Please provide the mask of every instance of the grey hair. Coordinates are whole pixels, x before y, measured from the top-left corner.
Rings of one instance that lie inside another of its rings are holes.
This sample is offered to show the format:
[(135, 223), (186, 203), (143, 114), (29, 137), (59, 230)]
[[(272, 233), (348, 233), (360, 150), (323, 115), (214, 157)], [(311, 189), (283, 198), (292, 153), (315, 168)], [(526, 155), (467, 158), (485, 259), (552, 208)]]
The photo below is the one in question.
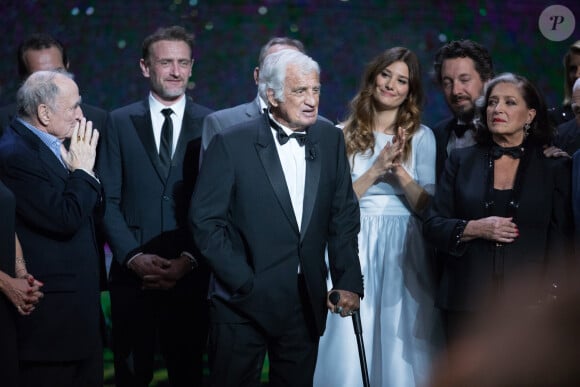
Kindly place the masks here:
[(301, 41), (287, 37), (273, 37), (261, 48), (259, 56), (259, 67), (262, 67), (264, 59), (266, 58), (268, 50), (275, 45), (283, 45), (293, 47), (302, 53), (306, 53), (303, 43)]
[(60, 90), (54, 79), (59, 75), (63, 75), (73, 80), (73, 75), (63, 70), (57, 71), (39, 71), (32, 74), (27, 78), (17, 92), (16, 99), (18, 115), (27, 118), (33, 118), (37, 113), (38, 106), (45, 103), (53, 112), (56, 108), (56, 98)]
[(284, 102), (284, 92), (287, 69), (290, 65), (297, 66), (302, 74), (308, 74), (314, 71), (319, 75), (320, 73), (320, 68), (317, 62), (305, 54), (299, 51), (291, 49), (285, 49), (269, 55), (265, 59), (263, 65), (260, 70), (258, 89), (261, 96), (267, 96), (267, 90), (272, 89), (274, 93), (274, 98), (280, 102)]

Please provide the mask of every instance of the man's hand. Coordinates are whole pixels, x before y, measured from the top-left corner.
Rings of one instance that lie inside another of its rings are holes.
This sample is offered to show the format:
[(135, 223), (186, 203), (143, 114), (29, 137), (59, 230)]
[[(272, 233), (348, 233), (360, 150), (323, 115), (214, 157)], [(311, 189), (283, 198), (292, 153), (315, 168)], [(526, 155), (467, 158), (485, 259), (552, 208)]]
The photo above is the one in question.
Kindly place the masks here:
[[(332, 289), (327, 295), (327, 306), (329, 310), (333, 313), (339, 313), (342, 317), (351, 316), (353, 311), (359, 310), (360, 306), (360, 297), (358, 294), (344, 290)], [(332, 292), (338, 293), (340, 297), (338, 303), (335, 305), (331, 302), (329, 297)]]
[(179, 280), (185, 275), (191, 271), (191, 264), (188, 258), (181, 256), (180, 258), (173, 260), (169, 260), (169, 266), (161, 273), (150, 274), (143, 277), (143, 287), (146, 289), (164, 289), (166, 290), (174, 287)]
[(548, 146), (550, 147), (545, 147), (543, 151), (544, 155), (549, 158), (554, 157), (566, 157), (570, 158), (570, 155), (566, 152), (555, 146)]
[(67, 167), (71, 172), (77, 169), (81, 169), (92, 175), (96, 156), (96, 149), (99, 138), (99, 134), (98, 130), (92, 128), (92, 122), (83, 117), (74, 128), (72, 136), (70, 140), (70, 144), (68, 152), (62, 144), (61, 148), (61, 155), (64, 162)]
[(171, 264), (171, 261), (154, 254), (140, 254), (131, 259), (131, 260), (128, 264), (129, 269), (133, 270), (139, 277), (143, 279), (146, 275), (162, 275), (166, 273)]

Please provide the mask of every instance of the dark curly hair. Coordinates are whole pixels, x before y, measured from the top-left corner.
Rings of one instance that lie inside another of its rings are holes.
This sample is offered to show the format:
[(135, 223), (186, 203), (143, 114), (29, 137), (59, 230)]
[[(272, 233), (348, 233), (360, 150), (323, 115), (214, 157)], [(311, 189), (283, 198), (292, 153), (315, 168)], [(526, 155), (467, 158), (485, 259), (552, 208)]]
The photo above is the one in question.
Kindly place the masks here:
[(360, 89), (350, 104), (350, 113), (345, 122), (344, 130), (347, 154), (350, 156), (356, 153), (363, 153), (369, 149), (373, 153), (375, 142), (372, 125), (376, 110), (373, 100), (373, 94), (376, 83), (376, 78), (386, 67), (395, 62), (402, 61), (407, 64), (409, 71), (409, 94), (399, 108), (394, 128), (406, 128), (406, 143), (403, 149), (403, 160), (409, 159), (411, 147), (411, 140), (420, 125), (420, 111), (423, 101), (423, 91), (421, 81), (421, 70), (417, 56), (409, 49), (402, 47), (394, 47), (385, 51), (373, 59), (367, 65), (362, 78)]
[(483, 96), (478, 99), (476, 103), (478, 112), (477, 113), (476, 123), (477, 129), (475, 139), (478, 143), (483, 143), (487, 144), (492, 142), (492, 135), (487, 125), (486, 112), (489, 98), (495, 86), (501, 83), (509, 83), (515, 85), (520, 91), (528, 109), (535, 109), (536, 113), (534, 118), (530, 125), (529, 133), (526, 140), (541, 145), (551, 144), (556, 132), (549, 121), (547, 107), (543, 96), (533, 84), (526, 77), (511, 73), (502, 73), (494, 78), (486, 84)]
[(443, 63), (446, 59), (463, 58), (468, 58), (472, 59), (475, 65), (475, 68), (482, 81), (485, 82), (494, 77), (493, 64), (492, 59), (487, 49), (479, 43), (465, 39), (448, 42), (437, 51), (434, 62), (432, 77), (437, 84), (441, 85), (442, 81), (441, 76), (441, 71)]

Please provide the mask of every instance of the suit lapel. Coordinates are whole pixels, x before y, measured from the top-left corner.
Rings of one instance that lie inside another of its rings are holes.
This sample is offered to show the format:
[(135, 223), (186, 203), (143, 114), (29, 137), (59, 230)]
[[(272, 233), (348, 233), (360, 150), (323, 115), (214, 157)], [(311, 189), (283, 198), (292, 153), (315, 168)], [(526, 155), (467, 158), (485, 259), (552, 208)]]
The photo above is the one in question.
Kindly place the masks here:
[(249, 119), (258, 118), (261, 114), (260, 108), (259, 97), (255, 97), (257, 98), (255, 100), (251, 102), (246, 104), (245, 114), (246, 114)]
[(182, 126), (172, 161), (172, 166), (175, 161), (183, 160), (187, 147), (191, 140), (198, 138), (201, 139), (202, 131), (202, 125), (201, 127), (202, 120), (196, 117), (191, 100), (187, 98)]
[(287, 219), (293, 226), (298, 234), (299, 231), (292, 205), (290, 196), (280, 161), (271, 131), (268, 122), (268, 116), (264, 114), (264, 119), (261, 120), (261, 124), (258, 130), (258, 137), (255, 146), (259, 158), (280, 205)]
[(55, 173), (59, 177), (64, 180), (68, 179), (69, 172), (57, 156), (44, 144), (40, 138), (19, 122), (15, 122), (13, 125), (14, 130), (23, 138), (30, 143), (38, 151), (39, 157), (42, 161), (44, 163), (49, 166), (49, 170)]
[(165, 181), (168, 174), (168, 172), (162, 165), (160, 161), (154, 137), (148, 102), (143, 102), (143, 110), (142, 114), (131, 115), (131, 120), (147, 154), (159, 177), (163, 181)]

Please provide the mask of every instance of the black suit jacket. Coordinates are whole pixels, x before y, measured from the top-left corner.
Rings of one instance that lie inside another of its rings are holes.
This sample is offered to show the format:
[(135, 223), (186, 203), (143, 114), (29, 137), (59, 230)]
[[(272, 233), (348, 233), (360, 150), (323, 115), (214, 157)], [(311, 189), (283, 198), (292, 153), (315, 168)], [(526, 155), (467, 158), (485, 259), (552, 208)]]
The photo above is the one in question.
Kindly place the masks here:
[(45, 296), (31, 315), (19, 319), (20, 360), (65, 361), (78, 360), (93, 354), (100, 340), (99, 329), (100, 298), (99, 293), (99, 256), (95, 236), (94, 215), (101, 200), (101, 187), (97, 180), (81, 170), (70, 173), (44, 143), (20, 122), (14, 121), (0, 140), (0, 173), (3, 181), (16, 197), (16, 231), (21, 242), (29, 272), (44, 284), (43, 291)]
[[(461, 220), (475, 220), (488, 216), (485, 209), (487, 182), (487, 153), (490, 146), (477, 145), (470, 147), (454, 150), (446, 164), (430, 210), (424, 222), (424, 234), (444, 256), (443, 271), (436, 299), (439, 307), (449, 310), (474, 310), (479, 308), (481, 299), (492, 283), (494, 242), (482, 239), (474, 239), (456, 247), (457, 224)], [(570, 160), (566, 158), (545, 158), (540, 146), (530, 146), (525, 150), (530, 162), (523, 176), (521, 194), (515, 222), (520, 233), (519, 237), (512, 243), (504, 245), (505, 258), (504, 269), (507, 280), (522, 273), (523, 268), (543, 270), (547, 263), (570, 258), (572, 225)], [(549, 273), (547, 280), (558, 281), (561, 273)]]
[(140, 101), (110, 112), (105, 142), (101, 146), (98, 168), (105, 192), (106, 204), (104, 223), (108, 241), (114, 257), (110, 274), (110, 281), (128, 281), (139, 287), (142, 281), (125, 266), (126, 261), (137, 252), (153, 253), (168, 259), (175, 259), (184, 251), (191, 252), (195, 257), (199, 255), (188, 227), (187, 218), (189, 203), (198, 171), (198, 164), (201, 141), (201, 127), (203, 119), (211, 110), (195, 103), (187, 98), (181, 131), (168, 174), (164, 171), (160, 162), (154, 139), (148, 100)]
[(456, 121), (455, 117), (451, 117), (437, 123), (432, 129), (435, 137), (436, 143), (436, 176), (437, 182), (444, 168), (446, 161), (448, 157), (447, 147), (452, 130), (453, 130), (451, 126), (455, 125)]
[(561, 124), (557, 127), (557, 134), (556, 138), (554, 142), (557, 147), (567, 152), (571, 157), (580, 147), (580, 127), (577, 122), (578, 121), (574, 118)]
[[(191, 220), (195, 239), (214, 273), (217, 286), (211, 294), (219, 318), (229, 322), (246, 319), (255, 322), (269, 334), (278, 334), (285, 329), (288, 315), (295, 312), (285, 305), (285, 301), (296, 285), (298, 266), (304, 275), (309, 303), (304, 306), (314, 317), (313, 333), (323, 334), (327, 315), (325, 247), (328, 246), (331, 275), (336, 288), (363, 294), (362, 279), (358, 255), (359, 208), (352, 186), (343, 136), (340, 130), (329, 124), (319, 121), (308, 130), (310, 144), (306, 145), (307, 166), (301, 232), (297, 225), (284, 175), (267, 117), (265, 116), (228, 128), (215, 136), (206, 153), (192, 201)], [(252, 289), (247, 295), (237, 292), (242, 288)]]

